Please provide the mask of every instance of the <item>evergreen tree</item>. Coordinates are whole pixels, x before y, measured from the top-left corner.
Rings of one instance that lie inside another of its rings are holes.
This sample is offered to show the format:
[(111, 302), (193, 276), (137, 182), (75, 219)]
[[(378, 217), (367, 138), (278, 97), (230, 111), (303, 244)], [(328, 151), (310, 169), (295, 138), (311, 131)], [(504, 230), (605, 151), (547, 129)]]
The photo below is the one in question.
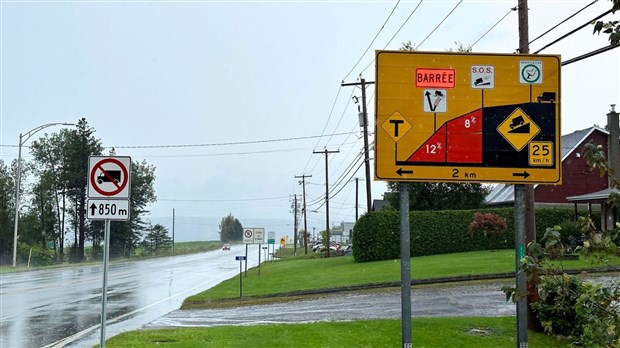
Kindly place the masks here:
[(220, 225), (220, 240), (225, 243), (230, 242), (239, 241), (243, 240), (243, 228), (240, 222), (230, 214), (222, 219)]

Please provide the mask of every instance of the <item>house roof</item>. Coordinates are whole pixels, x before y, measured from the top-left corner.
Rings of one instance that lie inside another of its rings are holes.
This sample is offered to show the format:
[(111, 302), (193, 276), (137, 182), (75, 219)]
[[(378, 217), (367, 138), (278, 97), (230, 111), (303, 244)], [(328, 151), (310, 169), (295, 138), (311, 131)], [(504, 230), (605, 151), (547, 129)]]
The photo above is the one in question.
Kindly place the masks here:
[(575, 203), (582, 202), (595, 202), (597, 201), (606, 202), (612, 192), (620, 193), (617, 189), (607, 188), (606, 189), (596, 192), (577, 196), (573, 196), (567, 197), (567, 200)]
[[(579, 130), (561, 137), (561, 160), (563, 161), (572, 154), (575, 149), (582, 143), (595, 131), (599, 131), (605, 134), (609, 135), (608, 131), (598, 126), (594, 126), (586, 129)], [(485, 198), (485, 203), (489, 205), (496, 205), (514, 203), (514, 185), (510, 184), (497, 184)]]

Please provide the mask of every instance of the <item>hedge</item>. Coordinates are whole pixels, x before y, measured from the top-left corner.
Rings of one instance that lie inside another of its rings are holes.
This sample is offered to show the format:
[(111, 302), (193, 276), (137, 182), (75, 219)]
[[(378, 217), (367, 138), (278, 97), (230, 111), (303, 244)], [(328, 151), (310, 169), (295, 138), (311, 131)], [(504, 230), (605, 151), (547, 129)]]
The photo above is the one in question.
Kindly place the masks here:
[[(416, 211), (410, 212), (410, 246), (411, 256), (419, 256), (472, 251), (514, 248), (514, 212), (512, 208), (461, 210), (447, 211)], [(395, 211), (370, 212), (362, 216), (354, 226), (353, 235), (353, 256), (356, 261), (361, 262), (394, 259), (400, 258), (400, 221), (399, 212)], [(472, 220), (475, 212), (488, 213), (495, 213), (506, 220), (508, 228), (500, 234), (486, 236), (482, 233), (470, 234), (468, 227)], [(545, 232), (547, 227), (552, 227), (574, 219), (574, 211), (569, 209), (546, 209), (536, 209), (536, 236), (542, 236)]]

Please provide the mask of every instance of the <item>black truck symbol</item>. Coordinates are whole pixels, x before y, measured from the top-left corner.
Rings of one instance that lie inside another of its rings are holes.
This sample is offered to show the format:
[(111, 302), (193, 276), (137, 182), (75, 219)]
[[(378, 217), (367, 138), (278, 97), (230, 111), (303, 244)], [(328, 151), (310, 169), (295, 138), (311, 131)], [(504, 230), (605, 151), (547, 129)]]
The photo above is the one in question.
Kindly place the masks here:
[(537, 100), (539, 103), (544, 102), (546, 102), (555, 103), (556, 95), (554, 92), (544, 92), (539, 95), (538, 94)]
[(104, 182), (112, 182), (112, 181), (117, 184), (120, 182), (121, 178), (121, 171), (119, 170), (102, 170), (101, 174), (97, 176), (97, 181), (100, 185)]
[(513, 129), (520, 126), (524, 125), (525, 121), (522, 115), (517, 117), (511, 120), (511, 122), (509, 125), (510, 129)]

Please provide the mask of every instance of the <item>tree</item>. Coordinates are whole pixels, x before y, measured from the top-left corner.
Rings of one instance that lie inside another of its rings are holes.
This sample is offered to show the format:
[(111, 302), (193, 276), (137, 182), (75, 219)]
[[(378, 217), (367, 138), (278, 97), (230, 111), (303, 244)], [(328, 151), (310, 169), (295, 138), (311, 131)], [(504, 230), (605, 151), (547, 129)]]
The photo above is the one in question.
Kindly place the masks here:
[[(142, 162), (132, 161), (131, 170), (130, 214), (130, 221), (115, 223), (111, 228), (110, 247), (112, 256), (122, 256), (129, 257), (140, 241), (142, 237), (142, 233), (150, 228), (149, 224), (143, 220), (144, 215), (148, 213), (147, 206), (156, 201), (156, 196), (154, 187), (155, 175), (155, 167), (143, 160)], [(97, 229), (93, 229), (93, 240), (103, 240), (103, 229), (101, 223)], [(93, 245), (100, 245), (94, 242)]]
[[(94, 136), (95, 130), (89, 126), (85, 118), (81, 118), (78, 122), (75, 129), (61, 129), (59, 133), (50, 137), (46, 136), (32, 143), (31, 150), (41, 170), (50, 171), (55, 180), (56, 195), (61, 197), (70, 196), (72, 207), (71, 218), (76, 234), (75, 243), (76, 250), (75, 261), (80, 261), (84, 259), (84, 250), (87, 226), (86, 217), (86, 197), (88, 170), (88, 160), (91, 155), (102, 155), (103, 148), (101, 141)], [(60, 206), (59, 199), (55, 205)], [(57, 208), (57, 214), (61, 210)]]
[(168, 233), (167, 228), (160, 224), (157, 224), (148, 228), (147, 227), (147, 232), (144, 238), (143, 244), (145, 248), (151, 252), (156, 252), (161, 249), (170, 248), (172, 244), (172, 240)]
[(220, 230), (220, 240), (224, 243), (236, 241), (241, 241), (243, 238), (243, 228), (240, 222), (230, 214), (222, 219), (219, 226)]
[[(594, 25), (594, 29), (593, 33), (596, 33), (600, 35), (601, 31), (609, 36), (608, 39), (611, 45), (616, 45), (620, 43), (620, 21), (616, 20), (606, 22), (602, 21), (597, 21)], [(620, 0), (609, 0), (612, 2), (612, 6), (611, 10), (613, 14), (620, 9)]]
[[(480, 208), (484, 206), (484, 200), (489, 192), (489, 188), (481, 184), (473, 183), (440, 183), (409, 183), (409, 211), (422, 210), (449, 210), (472, 209)], [(394, 209), (399, 210), (400, 206), (398, 191), (398, 182), (388, 182), (388, 190), (394, 193), (389, 194), (384, 197)]]
[(9, 257), (12, 253), (14, 225), (14, 218), (15, 208), (14, 204), (15, 200), (15, 182), (12, 177), (8, 166), (0, 159), (0, 260), (2, 260)]

